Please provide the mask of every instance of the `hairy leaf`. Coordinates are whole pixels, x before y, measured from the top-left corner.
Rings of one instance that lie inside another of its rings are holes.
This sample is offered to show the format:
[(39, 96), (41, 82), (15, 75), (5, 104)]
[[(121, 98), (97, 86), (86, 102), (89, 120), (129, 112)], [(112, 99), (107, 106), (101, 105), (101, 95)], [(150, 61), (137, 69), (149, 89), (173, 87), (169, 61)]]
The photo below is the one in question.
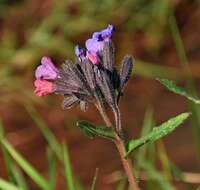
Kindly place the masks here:
[(120, 87), (122, 91), (126, 83), (129, 79), (131, 76), (132, 71), (133, 67), (133, 60), (132, 56), (128, 55), (126, 55), (123, 60), (122, 63), (122, 67), (120, 73)]
[(97, 125), (95, 125), (86, 121), (79, 121), (78, 120), (77, 125), (88, 137), (93, 138), (97, 136), (103, 137), (106, 138), (113, 139), (115, 138), (115, 134), (114, 129), (109, 127)]
[(77, 101), (79, 101), (77, 97), (73, 95), (68, 95), (70, 96), (65, 96), (63, 100), (62, 105), (63, 109), (70, 109), (71, 108), (79, 102)]
[(163, 123), (160, 126), (156, 127), (153, 128), (152, 132), (149, 133), (149, 134), (142, 137), (138, 139), (133, 139), (128, 142), (126, 146), (127, 151), (127, 155), (134, 150), (140, 147), (145, 144), (156, 141), (157, 140), (165, 136), (170, 133), (177, 127), (185, 120), (189, 117), (190, 113), (183, 113), (179, 115), (174, 117)]
[(106, 42), (104, 43), (103, 54), (103, 62), (104, 68), (112, 72), (113, 71), (114, 57), (114, 50), (113, 45), (111, 41)]
[(188, 92), (183, 88), (177, 86), (173, 81), (166, 79), (157, 79), (160, 83), (164, 85), (167, 89), (175, 93), (183, 96), (197, 104), (200, 104), (200, 99), (198, 99), (192, 96), (193, 95)]

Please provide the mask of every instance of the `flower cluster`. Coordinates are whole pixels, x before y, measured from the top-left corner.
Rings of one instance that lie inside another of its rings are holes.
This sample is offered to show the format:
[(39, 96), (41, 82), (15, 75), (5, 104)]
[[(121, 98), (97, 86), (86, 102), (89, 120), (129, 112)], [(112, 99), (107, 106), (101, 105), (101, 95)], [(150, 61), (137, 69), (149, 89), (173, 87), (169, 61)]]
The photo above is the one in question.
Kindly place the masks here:
[(120, 96), (122, 96), (124, 87), (129, 78), (131, 74), (132, 68), (132, 57), (128, 55), (125, 56), (122, 62), (121, 72), (120, 70), (119, 74), (114, 66), (114, 50), (112, 42), (112, 35), (115, 30), (111, 24), (107, 28), (99, 32), (95, 32), (92, 36), (92, 38), (88, 39), (85, 44), (86, 48), (82, 48), (77, 45), (75, 48), (75, 53), (78, 59), (77, 58), (76, 64), (68, 60), (64, 62), (63, 66), (60, 70), (52, 63), (51, 59), (47, 57), (43, 57), (41, 61), (41, 65), (38, 66), (35, 72), (36, 81), (34, 82), (36, 88), (34, 93), (38, 96), (44, 96), (48, 94), (53, 93), (60, 94), (64, 96), (63, 105), (64, 108), (69, 108), (76, 104), (80, 104), (81, 109), (85, 111), (89, 102), (102, 104), (107, 103), (113, 110), (117, 110), (117, 106)]

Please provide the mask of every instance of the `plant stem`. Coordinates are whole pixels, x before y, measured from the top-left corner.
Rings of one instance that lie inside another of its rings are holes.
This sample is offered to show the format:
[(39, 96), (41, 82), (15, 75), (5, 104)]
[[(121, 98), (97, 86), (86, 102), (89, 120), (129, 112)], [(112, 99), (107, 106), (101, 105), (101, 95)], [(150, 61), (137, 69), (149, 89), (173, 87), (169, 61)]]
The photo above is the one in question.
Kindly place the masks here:
[[(123, 140), (116, 134), (116, 140), (114, 141), (118, 151), (120, 155), (121, 161), (123, 165), (125, 171), (131, 188), (131, 190), (139, 190), (139, 187), (134, 176), (133, 172), (133, 168), (132, 161), (128, 158), (126, 158), (126, 152)], [(112, 127), (112, 124), (103, 106), (99, 103), (100, 104), (96, 104), (96, 106), (100, 113), (105, 123), (108, 127)], [(120, 120), (120, 124), (121, 126), (121, 122)]]
[(117, 140), (116, 142), (115, 140), (115, 144), (117, 148), (120, 155), (123, 166), (125, 171), (128, 178), (129, 183), (131, 188), (131, 190), (139, 190), (139, 187), (134, 176), (133, 171), (133, 167), (132, 162), (129, 158), (125, 158), (126, 154), (126, 153), (123, 142), (121, 140)]

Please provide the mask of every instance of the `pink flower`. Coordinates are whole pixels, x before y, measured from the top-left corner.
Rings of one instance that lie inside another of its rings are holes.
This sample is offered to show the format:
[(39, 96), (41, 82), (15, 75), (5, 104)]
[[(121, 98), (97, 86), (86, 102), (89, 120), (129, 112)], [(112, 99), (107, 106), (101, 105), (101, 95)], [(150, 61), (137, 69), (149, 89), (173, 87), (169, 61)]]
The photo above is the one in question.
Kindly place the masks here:
[(36, 88), (34, 92), (36, 95), (37, 96), (44, 96), (54, 92), (55, 90), (54, 84), (53, 83), (46, 80), (37, 79), (36, 81), (35, 79), (34, 85)]
[(59, 72), (57, 68), (55, 67), (53, 63), (49, 57), (44, 56), (43, 58), (42, 56), (41, 62), (42, 64), (38, 66), (35, 72), (35, 76), (37, 79), (41, 79), (54, 80), (57, 78), (58, 78), (59, 74), (58, 74)]
[(98, 64), (100, 61), (100, 60), (97, 54), (89, 51), (87, 51), (86, 57), (94, 64)]

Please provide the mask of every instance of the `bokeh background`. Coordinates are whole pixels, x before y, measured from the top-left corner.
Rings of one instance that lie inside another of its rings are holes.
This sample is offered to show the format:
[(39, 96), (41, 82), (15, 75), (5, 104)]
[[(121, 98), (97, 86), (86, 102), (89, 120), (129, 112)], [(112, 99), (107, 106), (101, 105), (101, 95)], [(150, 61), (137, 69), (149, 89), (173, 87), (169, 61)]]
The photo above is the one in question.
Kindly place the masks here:
[[(156, 168), (162, 171), (162, 155), (183, 172), (200, 173), (200, 126), (199, 107), (190, 103), (184, 98), (168, 91), (154, 79), (158, 77), (172, 79), (182, 86), (186, 87), (189, 79), (189, 69), (196, 84), (195, 88), (198, 95), (200, 80), (200, 67), (199, 63), (200, 53), (200, 13), (199, 0), (94, 0), (0, 0), (0, 118), (4, 124), (5, 136), (17, 150), (45, 176), (47, 175), (46, 141), (33, 119), (31, 113), (27, 111), (27, 107), (34, 107), (37, 114), (53, 132), (61, 143), (64, 139), (67, 143), (74, 172), (78, 180), (86, 187), (90, 186), (96, 168), (100, 168), (97, 183), (98, 189), (115, 189), (116, 182), (115, 177), (121, 169), (118, 155), (112, 143), (100, 138), (92, 140), (83, 135), (76, 125), (77, 119), (83, 119), (102, 124), (102, 120), (95, 108), (91, 105), (86, 113), (80, 111), (78, 107), (63, 111), (60, 105), (62, 98), (55, 95), (44, 97), (36, 97), (33, 92), (34, 71), (43, 55), (49, 55), (58, 66), (66, 59), (75, 60), (74, 49), (76, 44), (84, 45), (85, 40), (89, 38), (93, 32), (103, 29), (110, 23), (116, 27), (116, 31), (113, 36), (116, 52), (116, 62), (118, 66), (126, 53), (134, 55), (135, 61), (133, 75), (126, 89), (125, 94), (120, 104), (123, 117), (123, 124), (128, 137), (138, 137), (141, 131), (146, 110), (153, 113), (154, 123), (160, 123), (175, 115), (188, 110), (193, 112), (192, 118), (173, 133), (155, 145), (156, 149), (154, 155)], [(199, 185), (180, 182), (176, 182), (172, 180), (178, 190), (195, 189)], [(62, 174), (58, 166), (57, 183), (57, 190), (66, 189)], [(7, 180), (7, 173), (2, 154), (0, 152), (0, 176)], [(30, 189), (40, 189), (27, 177)], [(141, 180), (141, 186), (145, 189), (146, 181)], [(163, 154), (155, 154), (163, 151)]]

